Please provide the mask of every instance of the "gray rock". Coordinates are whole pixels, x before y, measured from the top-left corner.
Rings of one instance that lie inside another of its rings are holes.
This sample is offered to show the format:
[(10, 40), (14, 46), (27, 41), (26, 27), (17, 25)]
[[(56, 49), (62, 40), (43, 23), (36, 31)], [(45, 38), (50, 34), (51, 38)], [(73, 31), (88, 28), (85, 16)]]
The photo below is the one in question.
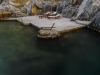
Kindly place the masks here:
[(89, 25), (89, 27), (98, 31), (100, 31), (100, 10), (96, 15), (94, 19)]
[(5, 10), (3, 6), (0, 5), (0, 12), (3, 12)]
[(38, 32), (40, 36), (46, 36), (50, 35), (50, 32), (47, 30), (41, 30)]
[(62, 16), (65, 17), (70, 18), (74, 16), (75, 16), (79, 6), (75, 6), (69, 5), (62, 11)]
[(0, 4), (1, 4), (3, 0), (0, 0)]
[(52, 13), (52, 11), (56, 11), (57, 3), (55, 3), (48, 1), (43, 1), (43, 7), (44, 5), (43, 10), (45, 12), (51, 11)]
[(39, 30), (38, 35), (39, 38), (46, 39), (51, 39), (60, 37), (60, 33), (56, 30), (52, 29), (54, 30), (45, 30), (41, 29), (43, 30)]
[(98, 13), (100, 9), (100, 1), (98, 0), (64, 0), (60, 2), (59, 2), (57, 6), (57, 12), (61, 14), (62, 14), (63, 17), (71, 18), (73, 20), (79, 19), (80, 20), (85, 20), (92, 21), (95, 17), (96, 13)]
[(40, 2), (37, 0), (31, 0), (27, 2), (21, 9), (22, 12), (27, 14), (28, 15), (32, 15), (32, 7), (34, 4), (38, 6), (39, 8), (43, 8), (43, 6), (42, 2)]
[(57, 10), (56, 8), (57, 13), (61, 14), (64, 9), (69, 5), (69, 1), (64, 1), (66, 0), (59, 2), (57, 5)]
[(92, 20), (96, 14), (99, 10), (99, 8), (100, 8), (98, 4), (93, 1), (95, 0), (88, 0), (85, 7), (83, 11), (79, 16), (78, 19), (81, 20)]
[(9, 4), (9, 0), (2, 0), (1, 3), (2, 6), (8, 5)]

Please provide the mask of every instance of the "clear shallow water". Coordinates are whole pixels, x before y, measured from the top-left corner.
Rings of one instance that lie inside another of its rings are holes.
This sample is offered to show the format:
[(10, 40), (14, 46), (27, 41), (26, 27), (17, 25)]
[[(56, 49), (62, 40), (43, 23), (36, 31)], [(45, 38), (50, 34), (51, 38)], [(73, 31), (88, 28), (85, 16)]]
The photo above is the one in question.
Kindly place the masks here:
[(24, 26), (19, 23), (15, 21), (0, 21), (0, 75), (100, 75), (100, 34), (99, 34), (88, 29), (84, 29), (78, 30), (68, 33), (65, 34), (60, 38), (53, 40), (44, 40), (37, 38), (36, 32), (37, 34), (37, 29), (31, 26)]

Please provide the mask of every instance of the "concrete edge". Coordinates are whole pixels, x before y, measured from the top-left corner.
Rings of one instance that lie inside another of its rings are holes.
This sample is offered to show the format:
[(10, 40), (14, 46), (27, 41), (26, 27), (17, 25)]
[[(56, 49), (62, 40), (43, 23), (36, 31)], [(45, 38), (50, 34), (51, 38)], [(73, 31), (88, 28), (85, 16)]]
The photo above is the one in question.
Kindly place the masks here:
[[(17, 19), (10, 19), (12, 20), (8, 19), (5, 19), (6, 22), (7, 21), (16, 21), (22, 24), (28, 26), (26, 25), (31, 25), (38, 29), (39, 29), (41, 28), (31, 23), (24, 23), (20, 21)], [(68, 32), (70, 32), (78, 29), (85, 28), (87, 26), (86, 25), (79, 27), (70, 29), (59, 31), (57, 31), (61, 34)], [(76, 23), (81, 24), (79, 23), (75, 21)], [(4, 20), (1, 20), (0, 21), (5, 21)]]
[(61, 34), (69, 32), (80, 29), (87, 27), (85, 26), (81, 26), (83, 27), (79, 27), (71, 29), (60, 31), (58, 32)]

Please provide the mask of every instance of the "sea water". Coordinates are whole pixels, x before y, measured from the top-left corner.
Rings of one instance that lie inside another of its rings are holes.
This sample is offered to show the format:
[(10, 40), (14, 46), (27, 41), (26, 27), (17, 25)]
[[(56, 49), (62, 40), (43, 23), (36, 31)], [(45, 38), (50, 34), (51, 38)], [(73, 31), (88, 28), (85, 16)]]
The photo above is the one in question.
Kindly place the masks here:
[(77, 30), (67, 33), (63, 34), (60, 38), (51, 40), (47, 40), (39, 39), (37, 36), (38, 29), (32, 26), (25, 26), (16, 21), (0, 21), (0, 75), (100, 75), (100, 34), (86, 28), (81, 29)]

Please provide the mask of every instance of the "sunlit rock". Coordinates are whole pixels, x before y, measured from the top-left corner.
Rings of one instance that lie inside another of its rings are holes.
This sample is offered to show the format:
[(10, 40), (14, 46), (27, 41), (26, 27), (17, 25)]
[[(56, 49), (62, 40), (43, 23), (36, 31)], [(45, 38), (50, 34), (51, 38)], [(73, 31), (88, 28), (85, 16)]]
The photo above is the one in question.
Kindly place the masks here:
[(40, 30), (38, 33), (38, 37), (44, 39), (52, 39), (56, 38), (60, 36), (60, 34), (57, 30), (51, 29), (53, 30)]
[(22, 12), (28, 14), (29, 15), (33, 15), (31, 14), (36, 15), (37, 13), (38, 8), (43, 8), (43, 6), (42, 2), (40, 2), (36, 0), (31, 0), (29, 1), (21, 8)]

